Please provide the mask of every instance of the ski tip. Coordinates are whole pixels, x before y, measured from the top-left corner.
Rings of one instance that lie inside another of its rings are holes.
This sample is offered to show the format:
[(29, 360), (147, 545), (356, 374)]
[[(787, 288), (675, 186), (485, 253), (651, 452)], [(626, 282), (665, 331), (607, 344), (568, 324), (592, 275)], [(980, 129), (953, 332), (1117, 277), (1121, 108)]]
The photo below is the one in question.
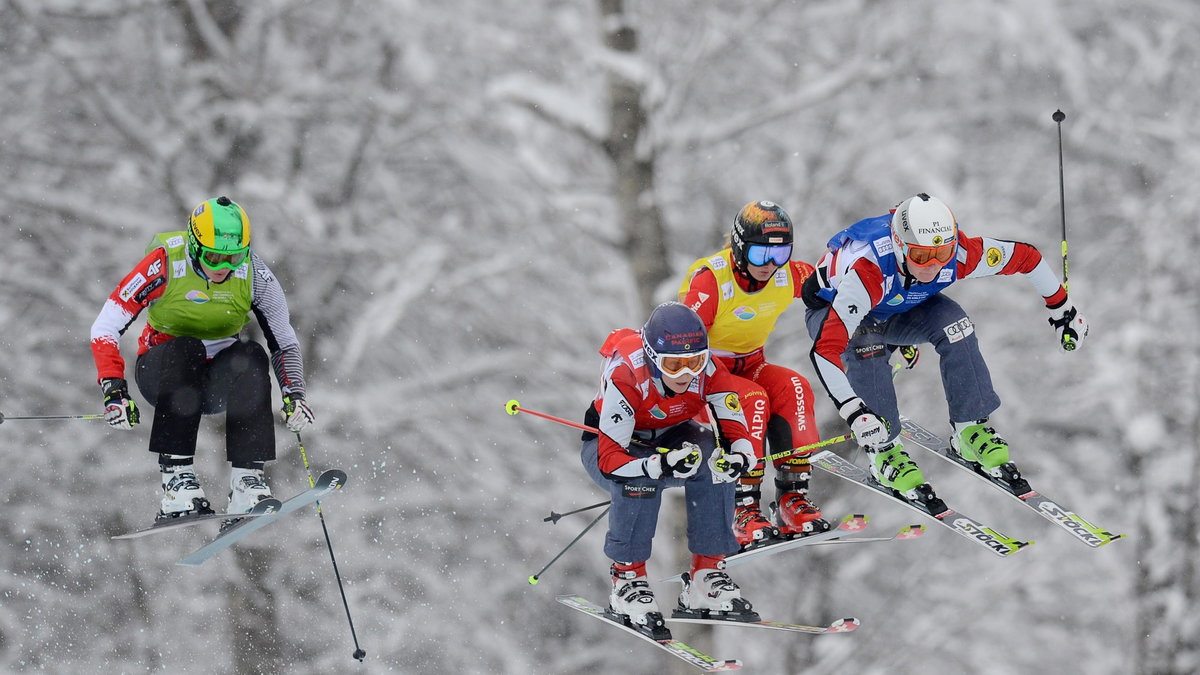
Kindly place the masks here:
[(902, 528), (896, 535), (896, 539), (904, 540), (920, 538), (926, 533), (927, 529), (925, 525), (921, 524), (911, 524)]
[(850, 617), (837, 620), (830, 624), (827, 632), (835, 633), (850, 632), (856, 630), (860, 624), (859, 620), (855, 618)]
[(844, 517), (840, 523), (837, 529), (851, 532), (863, 530), (867, 527), (870, 521), (869, 516), (862, 514), (851, 514)]
[(734, 671), (742, 669), (743, 665), (739, 659), (727, 659), (722, 661), (717, 665), (709, 670), (709, 672), (717, 672)]

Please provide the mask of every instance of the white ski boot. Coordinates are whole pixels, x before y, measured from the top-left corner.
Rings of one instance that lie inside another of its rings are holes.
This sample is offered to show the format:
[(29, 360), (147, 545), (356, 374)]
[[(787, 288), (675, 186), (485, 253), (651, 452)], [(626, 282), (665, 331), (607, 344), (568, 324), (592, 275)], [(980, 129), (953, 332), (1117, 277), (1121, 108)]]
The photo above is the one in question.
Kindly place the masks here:
[(208, 501), (191, 464), (166, 468), (162, 471), (162, 485), (163, 495), (161, 499), (160, 511), (156, 517), (158, 521), (195, 515), (213, 513)]
[(261, 470), (234, 468), (231, 471), (231, 489), (227, 513), (233, 514), (248, 513), (261, 501), (273, 496), (271, 489), (265, 480), (264, 472)]
[(699, 569), (681, 575), (683, 582), (683, 589), (680, 595), (678, 608), (673, 612), (673, 618), (690, 618), (750, 622), (761, 620), (759, 614), (753, 611), (751, 603), (742, 597), (740, 589), (724, 570), (725, 565), (722, 560), (715, 568)]
[(610, 595), (609, 611), (621, 619), (629, 626), (657, 640), (671, 639), (671, 634), (667, 628), (662, 614), (647, 580), (644, 563), (633, 565), (614, 563), (610, 569), (613, 585)]

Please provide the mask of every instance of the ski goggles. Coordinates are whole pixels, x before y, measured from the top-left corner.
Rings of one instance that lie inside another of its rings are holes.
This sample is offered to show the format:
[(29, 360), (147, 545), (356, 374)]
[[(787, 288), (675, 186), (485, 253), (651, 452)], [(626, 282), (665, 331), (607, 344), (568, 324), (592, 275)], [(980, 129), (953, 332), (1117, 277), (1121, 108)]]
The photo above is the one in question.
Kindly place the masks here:
[(687, 374), (697, 376), (701, 375), (708, 363), (709, 350), (683, 355), (656, 355), (654, 359), (655, 365), (667, 376), (677, 377)]
[(199, 259), (203, 266), (211, 270), (230, 269), (236, 269), (244, 263), (249, 255), (249, 246), (235, 251), (223, 251), (201, 246)]
[(792, 256), (792, 244), (776, 245), (763, 245), (753, 244), (748, 247), (746, 252), (747, 262), (753, 266), (764, 266), (770, 263), (780, 267), (786, 265)]
[(938, 245), (928, 245), (904, 244), (904, 251), (905, 257), (910, 264), (919, 268), (923, 268), (938, 265), (944, 266), (950, 263), (954, 258), (957, 246), (956, 240), (952, 239), (948, 242)]

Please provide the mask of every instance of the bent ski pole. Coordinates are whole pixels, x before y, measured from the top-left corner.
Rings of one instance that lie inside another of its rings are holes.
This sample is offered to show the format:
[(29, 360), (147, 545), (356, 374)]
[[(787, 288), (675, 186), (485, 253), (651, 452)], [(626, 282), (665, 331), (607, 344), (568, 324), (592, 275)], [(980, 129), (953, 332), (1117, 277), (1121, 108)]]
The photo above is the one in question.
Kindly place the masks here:
[(528, 578), (529, 585), (537, 585), (542, 574), (573, 546), (594, 526), (609, 512), (611, 505), (602, 512), (588, 525), (563, 549), (538, 572)]
[(55, 420), (78, 419), (102, 419), (106, 416), (103, 414), (58, 415), (30, 416), (5, 416), (3, 412), (0, 412), (0, 424), (7, 420)]
[[(316, 506), (326, 541), (336, 579), (347, 617), (351, 634), (355, 647), (352, 657), (361, 662), (365, 660), (366, 652), (359, 645), (339, 570), (324, 516), (319, 501)], [(300, 432), (296, 432), (296, 436), (300, 453), (307, 475), (310, 488), (315, 487), (315, 483)]]

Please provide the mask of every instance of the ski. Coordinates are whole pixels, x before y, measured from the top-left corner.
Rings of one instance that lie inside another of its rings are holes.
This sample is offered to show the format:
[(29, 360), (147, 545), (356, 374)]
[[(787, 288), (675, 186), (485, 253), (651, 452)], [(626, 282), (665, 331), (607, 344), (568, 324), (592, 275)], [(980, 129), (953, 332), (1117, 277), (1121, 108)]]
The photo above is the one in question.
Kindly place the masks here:
[(849, 632), (859, 628), (860, 622), (855, 618), (849, 618), (839, 619), (826, 626), (811, 626), (762, 620), (756, 621), (741, 621), (734, 619), (721, 619), (698, 617), (689, 612), (685, 613), (675, 609), (669, 620), (677, 622), (706, 624), (713, 625), (735, 625), (811, 634), (828, 634)]
[(1073, 512), (1065, 508), (1031, 488), (1012, 464), (1012, 470), (1005, 472), (1005, 477), (992, 476), (984, 470), (980, 464), (965, 459), (956, 452), (945, 439), (933, 433), (910, 419), (902, 417), (902, 435), (905, 441), (923, 448), (985, 480), (996, 488), (1013, 497), (1090, 547), (1097, 548), (1125, 536), (1097, 527)]
[(829, 450), (822, 450), (811, 457), (811, 463), (823, 470), (872, 490), (929, 517), (958, 534), (986, 548), (998, 556), (1007, 557), (1032, 544), (1014, 539), (967, 516), (951, 509), (935, 496), (932, 501), (942, 508), (932, 508), (923, 502), (906, 499), (891, 489), (877, 482), (869, 471), (837, 455)]
[(257, 530), (273, 522), (280, 517), (310, 504), (317, 502), (329, 494), (341, 489), (347, 480), (346, 472), (336, 469), (331, 469), (322, 473), (315, 482), (314, 486), (284, 501), (275, 512), (265, 516), (241, 520), (221, 533), (212, 541), (179, 561), (177, 565), (198, 566)]
[[(869, 522), (869, 517), (861, 514), (851, 514), (844, 517), (837, 527), (823, 532), (811, 534), (791, 539), (773, 541), (750, 548), (728, 556), (724, 560), (726, 568), (735, 566), (752, 560), (801, 547), (837, 539), (849, 532), (858, 532), (866, 528)], [(661, 583), (676, 582), (682, 581), (682, 573), (669, 578), (661, 580)]]
[(903, 527), (895, 534), (890, 536), (860, 537), (841, 538), (820, 542), (822, 545), (843, 544), (851, 544), (910, 540), (920, 538), (927, 530), (926, 526), (919, 524), (911, 524)]
[(277, 499), (268, 498), (261, 501), (248, 513), (231, 514), (227, 513), (216, 513), (198, 514), (157, 521), (150, 527), (122, 534), (112, 536), (111, 539), (134, 539), (162, 532), (185, 528), (200, 523), (223, 519), (233, 522), (248, 518), (253, 518), (267, 515), (278, 509), (282, 503)]
[(741, 662), (735, 659), (719, 660), (705, 654), (675, 639), (658, 640), (626, 624), (622, 619), (583, 597), (576, 595), (558, 595), (555, 600), (565, 605), (588, 615), (609, 623), (654, 645), (674, 656), (706, 672), (715, 672), (739, 670), (742, 666)]

